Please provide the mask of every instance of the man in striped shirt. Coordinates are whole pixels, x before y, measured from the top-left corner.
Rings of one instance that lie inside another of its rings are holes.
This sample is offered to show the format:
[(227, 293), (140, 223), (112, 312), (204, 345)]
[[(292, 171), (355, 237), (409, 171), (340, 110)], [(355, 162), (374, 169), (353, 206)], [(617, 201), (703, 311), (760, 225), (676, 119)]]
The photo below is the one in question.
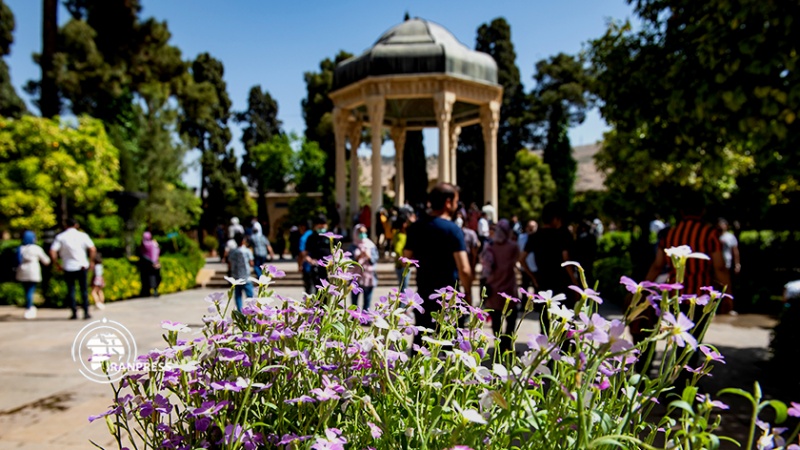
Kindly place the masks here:
[(714, 286), (726, 288), (728, 294), (730, 289), (730, 277), (725, 265), (719, 231), (713, 225), (703, 222), (701, 218), (705, 209), (703, 204), (699, 199), (692, 201), (687, 201), (681, 209), (681, 220), (667, 232), (665, 236), (660, 240), (656, 257), (650, 268), (646, 279), (653, 282), (665, 268), (669, 270), (669, 282), (675, 282), (675, 269), (672, 265), (671, 259), (666, 256), (664, 250), (673, 247), (688, 245), (693, 251), (703, 253), (709, 256), (711, 260), (704, 260), (693, 258), (687, 260), (685, 273), (683, 294), (694, 294), (701, 295), (701, 287)]
[[(681, 220), (664, 235), (659, 244), (655, 259), (646, 277), (647, 281), (653, 281), (666, 270), (669, 271), (669, 282), (675, 282), (675, 271), (670, 258), (666, 256), (664, 249), (686, 245), (690, 246), (692, 251), (704, 253), (709, 256), (710, 260), (691, 258), (687, 260), (682, 294), (702, 295), (701, 287), (714, 286), (725, 289), (730, 295), (730, 277), (726, 268), (718, 231), (715, 227), (701, 220), (706, 208), (700, 194), (686, 197), (681, 207)], [(655, 311), (649, 310), (649, 319), (632, 323), (631, 332), (636, 343), (641, 341), (650, 333), (642, 330), (652, 329), (656, 323)], [(720, 306), (718, 312), (724, 314), (730, 312), (733, 303), (727, 297)], [(699, 313), (695, 312), (697, 317), (689, 318), (695, 322), (699, 321)], [(695, 328), (698, 332), (702, 326), (698, 324)], [(688, 308), (684, 312), (688, 315)]]

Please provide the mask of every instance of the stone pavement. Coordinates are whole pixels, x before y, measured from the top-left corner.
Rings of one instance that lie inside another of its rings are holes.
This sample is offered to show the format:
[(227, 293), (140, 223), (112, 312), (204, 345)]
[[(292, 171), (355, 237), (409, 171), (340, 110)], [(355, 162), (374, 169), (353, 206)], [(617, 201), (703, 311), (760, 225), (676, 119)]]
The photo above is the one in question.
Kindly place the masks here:
[[(112, 393), (108, 385), (91, 382), (81, 375), (71, 357), (72, 341), (88, 321), (68, 321), (68, 310), (40, 309), (38, 319), (30, 321), (22, 320), (22, 308), (2, 306), (0, 310), (0, 449), (91, 449), (90, 439), (105, 448), (116, 448), (103, 421), (88, 423), (88, 416), (108, 410)], [(202, 300), (212, 291), (198, 289), (164, 296), (157, 299), (140, 299), (109, 303), (104, 311), (92, 310), (93, 321), (104, 317), (122, 323), (134, 337), (140, 354), (152, 348), (163, 346), (161, 320), (180, 321), (198, 329), (208, 304)], [(749, 367), (766, 356), (769, 334), (770, 321), (757, 316), (751, 317), (738, 316), (718, 319), (710, 328), (706, 342), (723, 346), (723, 352), (735, 352), (740, 361), (729, 360), (726, 370), (740, 366)], [(530, 317), (522, 325), (523, 335), (537, 331), (538, 323)], [(300, 288), (278, 289), (286, 296), (300, 296)], [(620, 313), (608, 306), (604, 314), (611, 317)], [(375, 295), (385, 295), (389, 287), (377, 288)]]

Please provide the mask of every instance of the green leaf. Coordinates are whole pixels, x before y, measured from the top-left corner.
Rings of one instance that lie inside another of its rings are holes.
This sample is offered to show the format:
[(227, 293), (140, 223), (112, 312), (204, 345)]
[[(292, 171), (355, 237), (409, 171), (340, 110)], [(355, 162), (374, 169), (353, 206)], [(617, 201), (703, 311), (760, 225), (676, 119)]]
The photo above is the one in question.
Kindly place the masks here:
[(775, 422), (776, 424), (780, 424), (784, 422), (787, 418), (788, 414), (788, 409), (785, 403), (781, 401), (777, 400), (770, 400), (764, 403), (772, 407), (775, 411), (776, 415)]
[(669, 406), (674, 408), (681, 409), (687, 412), (692, 415), (694, 415), (694, 412), (692, 408), (691, 404), (682, 400), (677, 400), (669, 403)]
[(717, 397), (726, 394), (731, 394), (738, 395), (747, 399), (752, 403), (755, 408), (755, 398), (748, 392), (738, 388), (726, 388), (721, 390), (717, 393)]

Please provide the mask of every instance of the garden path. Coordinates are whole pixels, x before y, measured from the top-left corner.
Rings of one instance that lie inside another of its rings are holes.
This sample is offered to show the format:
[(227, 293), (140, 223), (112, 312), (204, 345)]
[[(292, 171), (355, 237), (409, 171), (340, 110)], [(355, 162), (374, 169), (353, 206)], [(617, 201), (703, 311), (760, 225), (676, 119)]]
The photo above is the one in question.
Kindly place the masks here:
[[(87, 321), (68, 321), (68, 310), (40, 309), (37, 320), (27, 321), (22, 319), (22, 308), (0, 306), (0, 448), (32, 450), (59, 449), (91, 449), (90, 439), (107, 449), (115, 447), (102, 420), (89, 424), (87, 416), (105, 411), (110, 404), (111, 390), (107, 385), (90, 382), (81, 375), (71, 357), (71, 347), (76, 336)], [(211, 290), (198, 289), (164, 296), (157, 299), (138, 299), (108, 304), (104, 311), (92, 310), (93, 320), (104, 318), (122, 323), (134, 336), (140, 353), (162, 345), (160, 322), (164, 319), (179, 321), (198, 327), (207, 306), (203, 299)], [(716, 383), (737, 381), (749, 388), (760, 370), (755, 364), (765, 359), (767, 352), (770, 320), (760, 316), (719, 318), (711, 327), (706, 341), (722, 346), (728, 362), (714, 379)], [(522, 325), (522, 335), (538, 331), (536, 320), (526, 319)], [(281, 290), (283, 295), (296, 296), (301, 294), (301, 289), (290, 287)], [(620, 312), (612, 306), (606, 308), (605, 315), (618, 316)], [(384, 296), (389, 287), (381, 287), (375, 292)]]

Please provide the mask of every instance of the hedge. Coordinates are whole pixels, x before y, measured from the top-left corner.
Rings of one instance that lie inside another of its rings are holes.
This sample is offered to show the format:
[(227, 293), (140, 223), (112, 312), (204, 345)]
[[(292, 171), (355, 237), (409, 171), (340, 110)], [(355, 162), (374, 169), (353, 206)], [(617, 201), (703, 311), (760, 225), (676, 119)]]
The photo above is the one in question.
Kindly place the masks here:
[[(169, 238), (158, 238), (162, 250), (161, 263), (161, 284), (158, 292), (165, 294), (193, 288), (196, 284), (196, 275), (205, 264), (205, 260), (196, 242), (183, 235), (179, 235)], [(110, 302), (139, 296), (141, 289), (141, 281), (138, 266), (138, 258), (112, 258), (104, 257), (103, 262), (106, 286), (104, 290), (106, 301)], [(55, 307), (66, 307), (67, 288), (62, 278), (57, 275), (46, 283), (42, 283), (37, 290), (37, 303)], [(7, 270), (0, 274), (0, 304), (24, 305), (24, 294), (20, 283), (14, 281), (14, 270)], [(6, 241), (0, 243), (0, 261), (4, 262), (1, 267), (14, 267), (18, 242)], [(99, 251), (106, 255), (106, 245), (120, 245), (120, 239), (99, 239), (94, 241)]]

